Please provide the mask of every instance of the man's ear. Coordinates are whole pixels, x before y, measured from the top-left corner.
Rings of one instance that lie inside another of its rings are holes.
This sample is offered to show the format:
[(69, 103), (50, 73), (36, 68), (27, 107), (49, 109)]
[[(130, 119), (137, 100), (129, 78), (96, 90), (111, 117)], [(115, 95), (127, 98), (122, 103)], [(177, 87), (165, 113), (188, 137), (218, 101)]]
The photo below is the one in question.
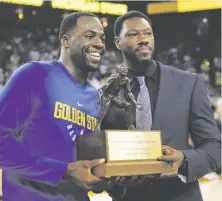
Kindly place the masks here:
[(117, 48), (118, 49), (120, 50), (120, 38), (119, 37), (115, 37), (114, 41)]
[(62, 46), (66, 48), (69, 48), (70, 46), (69, 38), (68, 35), (64, 35), (63, 37), (62, 35), (61, 42)]

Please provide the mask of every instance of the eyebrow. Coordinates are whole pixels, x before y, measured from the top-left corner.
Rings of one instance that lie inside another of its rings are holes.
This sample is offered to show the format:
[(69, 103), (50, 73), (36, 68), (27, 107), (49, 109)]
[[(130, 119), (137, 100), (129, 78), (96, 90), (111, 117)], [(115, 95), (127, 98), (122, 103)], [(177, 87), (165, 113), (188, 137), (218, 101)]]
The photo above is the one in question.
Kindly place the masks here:
[(137, 30), (133, 28), (133, 29), (128, 30), (127, 33), (131, 31), (137, 31), (135, 32), (142, 31), (149, 31), (147, 30), (152, 31), (152, 28), (148, 27), (150, 28), (141, 29), (137, 29)]
[(104, 36), (106, 35), (102, 32), (98, 32), (91, 30), (87, 30), (83, 32), (85, 33), (90, 32), (94, 34), (102, 34), (100, 35)]

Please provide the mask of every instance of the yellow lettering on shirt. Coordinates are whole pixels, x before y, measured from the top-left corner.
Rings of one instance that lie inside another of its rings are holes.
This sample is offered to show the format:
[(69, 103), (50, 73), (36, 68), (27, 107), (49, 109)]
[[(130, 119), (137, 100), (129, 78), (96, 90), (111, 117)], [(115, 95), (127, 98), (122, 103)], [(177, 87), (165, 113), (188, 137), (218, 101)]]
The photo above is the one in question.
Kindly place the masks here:
[(79, 110), (75, 108), (61, 102), (55, 102), (54, 113), (54, 118), (61, 119), (68, 121), (83, 127), (93, 131), (95, 128), (97, 121), (98, 120), (94, 117)]

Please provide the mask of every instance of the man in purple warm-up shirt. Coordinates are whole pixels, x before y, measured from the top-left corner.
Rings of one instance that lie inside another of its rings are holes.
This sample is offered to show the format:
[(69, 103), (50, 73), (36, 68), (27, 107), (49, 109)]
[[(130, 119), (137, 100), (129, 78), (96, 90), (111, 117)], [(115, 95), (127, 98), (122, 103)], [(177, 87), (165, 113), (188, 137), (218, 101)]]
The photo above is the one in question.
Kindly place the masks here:
[(61, 42), (61, 53), (59, 61), (37, 62), (30, 62), (23, 65), (15, 71), (0, 93), (0, 166), (3, 170), (3, 201), (83, 201), (88, 200), (87, 191), (93, 190), (94, 186), (104, 182), (90, 173), (90, 168), (98, 165), (104, 162), (104, 159), (98, 159), (91, 161), (81, 161), (75, 162), (75, 144), (76, 136), (89, 133), (94, 130), (100, 110), (100, 106), (96, 105), (98, 93), (87, 81), (88, 73), (97, 69), (102, 56), (105, 50), (105, 39), (103, 27), (97, 16), (90, 13), (77, 12), (71, 14), (62, 21), (59, 37)]

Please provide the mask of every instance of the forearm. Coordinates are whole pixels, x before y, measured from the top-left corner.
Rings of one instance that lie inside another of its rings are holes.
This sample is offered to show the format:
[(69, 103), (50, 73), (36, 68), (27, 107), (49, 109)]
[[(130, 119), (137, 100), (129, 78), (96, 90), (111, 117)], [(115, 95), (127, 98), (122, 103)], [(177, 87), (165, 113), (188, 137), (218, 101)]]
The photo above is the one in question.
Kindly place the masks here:
[(210, 172), (216, 171), (220, 167), (221, 163), (221, 138), (220, 133), (214, 119), (206, 89), (204, 79), (200, 76), (196, 74), (196, 80), (192, 94), (191, 99), (190, 111), (189, 118), (190, 123), (189, 124), (189, 132), (192, 140), (194, 144), (194, 149), (183, 150), (183, 152), (186, 157), (188, 162), (187, 175), (188, 182), (194, 181)]
[(42, 156), (36, 156), (31, 154), (30, 151), (25, 148), (17, 141), (13, 139), (12, 135), (6, 135), (0, 139), (0, 168), (6, 171), (11, 171), (17, 175), (28, 179), (37, 181), (52, 185), (57, 184), (65, 174), (68, 164), (65, 162), (59, 161), (49, 158)]
[[(50, 185), (35, 181), (30, 180), (23, 178), (19, 178), (21, 184), (26, 187), (38, 191), (38, 193), (46, 195), (55, 196), (71, 196), (74, 198), (81, 197), (81, 199), (86, 200), (82, 198), (85, 197), (87, 197), (87, 193), (80, 187), (76, 184), (72, 177), (68, 177), (70, 178), (63, 179), (56, 185), (54, 186)], [(78, 198), (77, 200), (79, 200)]]

